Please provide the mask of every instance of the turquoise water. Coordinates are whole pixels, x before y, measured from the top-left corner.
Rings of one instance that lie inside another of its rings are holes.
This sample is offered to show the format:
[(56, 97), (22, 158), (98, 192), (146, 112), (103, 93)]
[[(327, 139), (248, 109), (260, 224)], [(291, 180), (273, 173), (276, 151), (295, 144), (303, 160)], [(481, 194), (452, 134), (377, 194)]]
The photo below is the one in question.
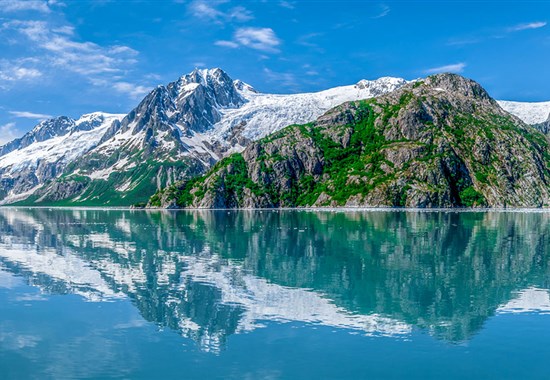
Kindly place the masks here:
[(0, 379), (128, 378), (139, 379), (550, 379), (550, 213), (478, 212), (395, 212), (219, 211), (169, 212), (23, 209), (0, 209)]

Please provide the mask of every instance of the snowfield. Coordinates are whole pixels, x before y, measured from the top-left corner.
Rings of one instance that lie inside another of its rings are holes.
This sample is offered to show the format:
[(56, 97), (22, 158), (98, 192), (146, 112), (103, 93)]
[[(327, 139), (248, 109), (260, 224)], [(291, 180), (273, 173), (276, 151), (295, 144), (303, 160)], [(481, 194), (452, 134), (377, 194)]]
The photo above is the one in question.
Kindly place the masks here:
[(539, 124), (544, 122), (550, 119), (550, 102), (537, 102), (529, 103), (525, 102), (503, 101), (498, 101), (499, 105), (505, 110), (510, 113), (516, 116), (528, 124)]
[[(115, 120), (120, 120), (126, 115), (120, 114), (111, 114), (96, 112), (96, 113), (84, 115), (74, 122), (74, 131), (42, 142), (36, 142), (22, 149), (16, 150), (0, 157), (0, 169), (5, 169), (3, 176), (15, 174), (24, 170), (36, 168), (40, 162), (59, 163), (66, 164), (76, 159), (84, 154), (97, 145), (107, 130)], [(99, 126), (91, 130), (80, 131), (78, 128), (82, 123), (89, 122), (92, 118), (101, 122)]]

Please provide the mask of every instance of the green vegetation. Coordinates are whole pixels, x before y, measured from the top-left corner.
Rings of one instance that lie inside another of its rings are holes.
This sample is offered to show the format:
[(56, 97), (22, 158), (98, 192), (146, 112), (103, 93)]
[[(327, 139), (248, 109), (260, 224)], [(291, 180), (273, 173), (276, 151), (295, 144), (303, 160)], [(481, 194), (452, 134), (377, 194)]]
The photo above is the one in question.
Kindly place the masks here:
[(484, 206), (486, 205), (486, 201), (483, 195), (477, 191), (471, 186), (464, 188), (460, 193), (460, 196), (462, 204), (467, 207)]

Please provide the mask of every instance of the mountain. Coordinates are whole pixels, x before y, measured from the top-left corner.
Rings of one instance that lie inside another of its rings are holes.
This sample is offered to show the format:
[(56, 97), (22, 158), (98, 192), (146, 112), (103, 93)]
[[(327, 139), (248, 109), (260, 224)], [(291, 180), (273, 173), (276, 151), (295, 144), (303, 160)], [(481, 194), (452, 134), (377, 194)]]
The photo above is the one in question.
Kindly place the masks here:
[(498, 101), (499, 105), (505, 110), (523, 120), (526, 124), (535, 125), (541, 124), (550, 120), (550, 102), (531, 102), (533, 103), (525, 102), (503, 101)]
[(291, 126), (250, 144), (243, 152), (234, 154), (217, 163), (206, 175), (157, 193), (150, 201), (150, 206), (216, 208), (319, 206), (449, 207), (472, 206), (505, 207), (547, 207), (550, 203), (550, 154), (548, 138), (501, 108), (480, 85), (473, 81), (454, 74), (441, 74), (408, 84), (393, 92), (364, 101), (346, 103), (331, 110), (310, 124)]
[(76, 120), (66, 117), (58, 117), (41, 122), (31, 131), (20, 138), (0, 147), (0, 203), (10, 203), (27, 197), (39, 188), (42, 184), (59, 176), (69, 163), (73, 162), (98, 145), (102, 136), (112, 124), (123, 118), (124, 115), (116, 115), (97, 112), (84, 115)]
[[(158, 86), (149, 94), (127, 115), (112, 115), (101, 113), (87, 114), (76, 120), (66, 117), (60, 117), (42, 122), (23, 137), (0, 147), (0, 204), (17, 203), (31, 205), (70, 205), (125, 206), (146, 201), (156, 191), (204, 173), (229, 153), (241, 152), (252, 142), (278, 131), (291, 124), (301, 124), (311, 122), (330, 109), (345, 102), (382, 96), (409, 83), (403, 79), (387, 77), (372, 81), (363, 80), (354, 85), (339, 87), (315, 93), (285, 95), (263, 94), (244, 82), (231, 79), (222, 69), (194, 70), (166, 86)], [(502, 107), (529, 123), (545, 120), (541, 115), (548, 114), (547, 103), (527, 103), (501, 102)], [(548, 122), (536, 125), (541, 131), (548, 131)]]
[[(317, 93), (286, 95), (261, 94), (248, 84), (232, 79), (220, 68), (194, 71), (165, 86), (159, 86), (144, 98), (137, 107), (122, 119), (101, 130), (94, 130), (94, 139), (99, 141), (94, 146), (47, 177), (38, 177), (31, 185), (6, 187), (4, 203), (27, 197), (23, 204), (62, 205), (84, 204), (91, 205), (126, 206), (145, 201), (159, 189), (206, 172), (216, 162), (230, 152), (242, 151), (249, 142), (265, 136), (290, 124), (310, 122), (329, 109), (343, 102), (373, 97), (392, 91), (407, 83), (404, 79), (390, 78), (381, 78), (375, 81), (361, 81), (355, 85), (340, 87)], [(57, 148), (72, 150), (71, 144), (66, 143)]]

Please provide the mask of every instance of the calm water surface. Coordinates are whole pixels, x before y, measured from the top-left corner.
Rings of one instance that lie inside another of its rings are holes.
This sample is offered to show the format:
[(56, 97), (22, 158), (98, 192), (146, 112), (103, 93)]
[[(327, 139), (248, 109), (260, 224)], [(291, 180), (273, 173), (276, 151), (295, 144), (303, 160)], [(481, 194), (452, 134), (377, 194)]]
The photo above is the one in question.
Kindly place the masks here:
[(480, 379), (550, 379), (550, 213), (361, 212), (233, 211), (171, 212), (23, 209), (0, 209), (0, 379), (126, 378), (131, 379)]

